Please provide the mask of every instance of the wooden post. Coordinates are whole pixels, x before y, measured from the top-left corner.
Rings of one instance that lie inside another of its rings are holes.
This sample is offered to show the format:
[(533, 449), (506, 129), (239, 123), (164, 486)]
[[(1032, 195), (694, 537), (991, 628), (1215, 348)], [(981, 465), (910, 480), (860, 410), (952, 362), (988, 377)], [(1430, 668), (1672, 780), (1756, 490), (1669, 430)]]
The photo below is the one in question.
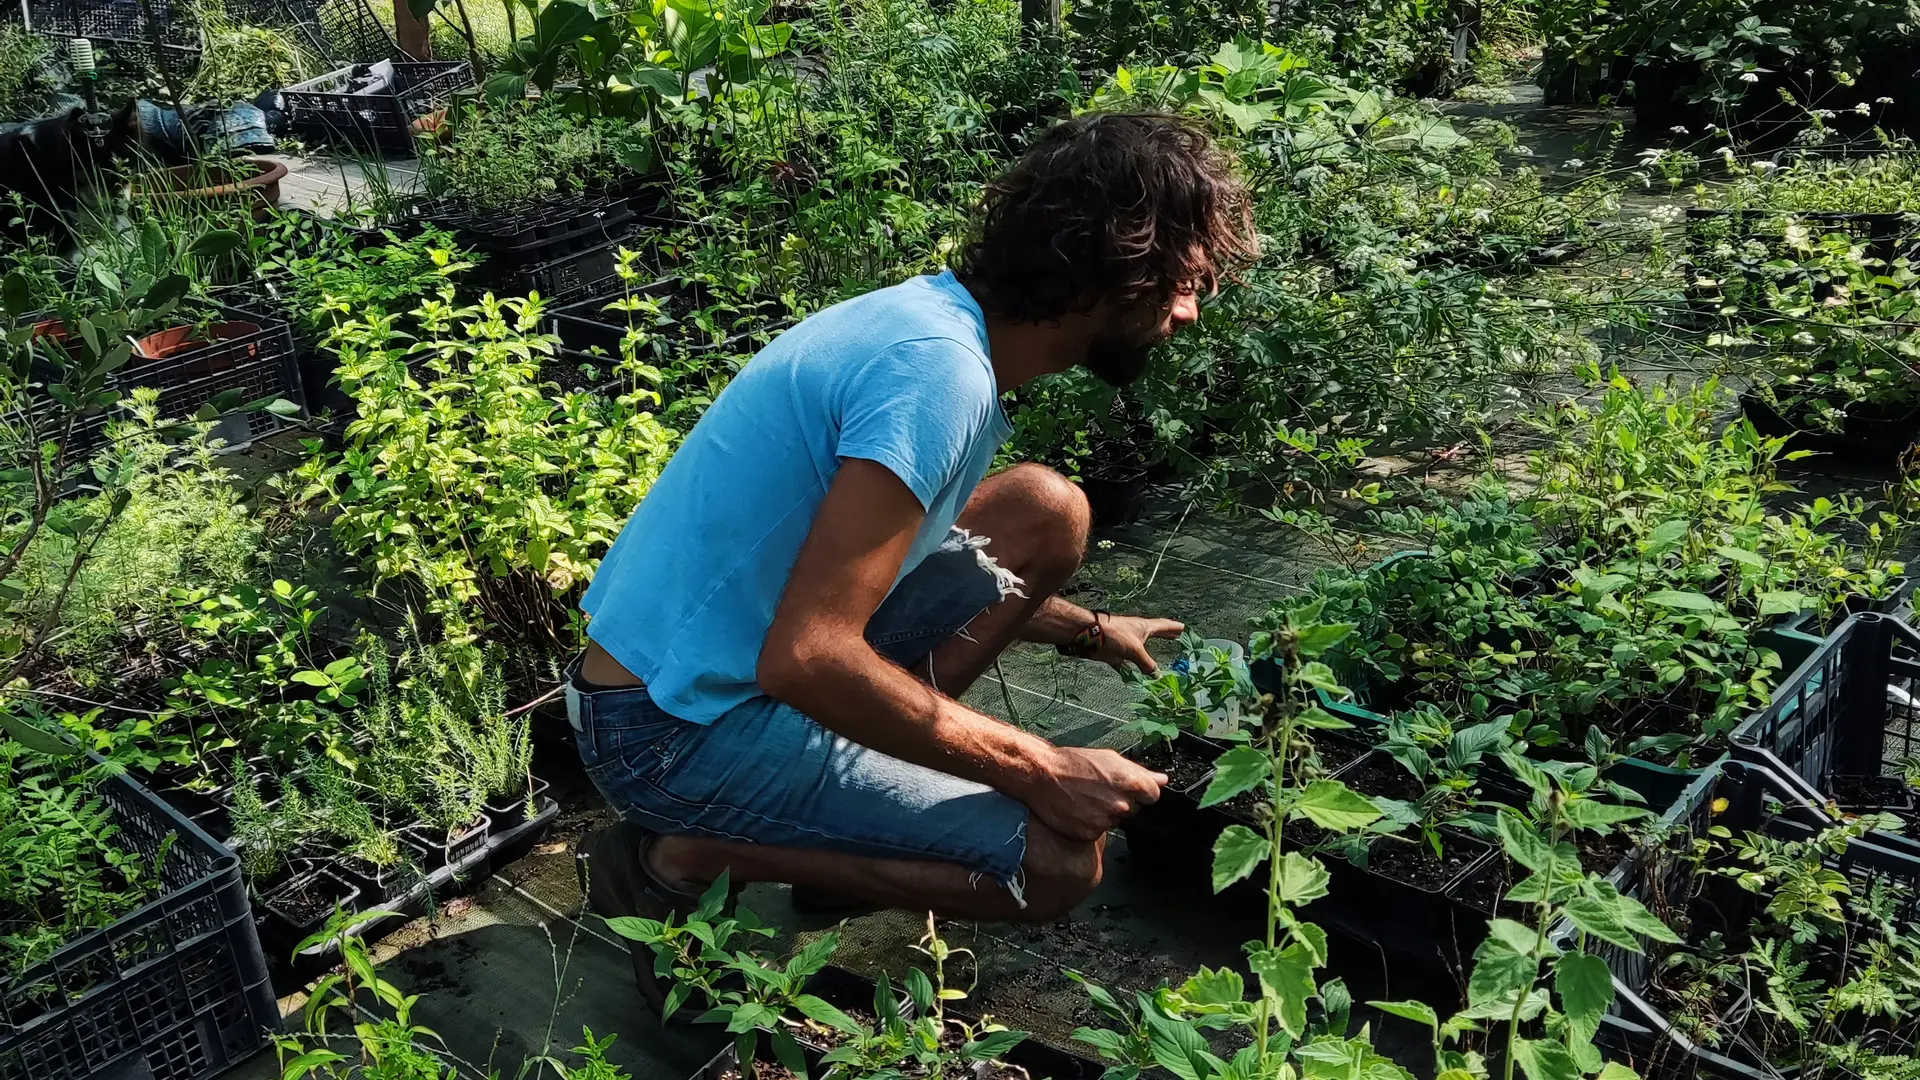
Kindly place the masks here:
[(414, 18), (408, 5), (408, 0), (394, 0), (395, 29), (396, 43), (403, 54), (415, 60), (423, 61), (432, 59), (427, 21)]
[(1029, 30), (1055, 32), (1061, 28), (1062, 10), (1061, 0), (1021, 0), (1022, 22)]

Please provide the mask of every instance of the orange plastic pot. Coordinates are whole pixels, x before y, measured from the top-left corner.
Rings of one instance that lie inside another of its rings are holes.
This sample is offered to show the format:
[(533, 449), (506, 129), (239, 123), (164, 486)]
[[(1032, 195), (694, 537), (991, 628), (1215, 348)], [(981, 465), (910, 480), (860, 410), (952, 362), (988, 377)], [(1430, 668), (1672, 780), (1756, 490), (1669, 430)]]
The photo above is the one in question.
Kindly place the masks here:
[(253, 341), (235, 348), (220, 349), (207, 346), (258, 335), (262, 328), (257, 324), (243, 320), (210, 324), (205, 327), (190, 325), (169, 328), (139, 339), (136, 343), (135, 354), (141, 361), (152, 362), (167, 359), (183, 353), (205, 350), (206, 356), (180, 373), (189, 378), (231, 368), (244, 359), (250, 359), (258, 354), (259, 344)]
[(137, 201), (165, 202), (170, 200), (191, 201), (237, 199), (254, 200), (254, 217), (263, 218), (279, 203), (281, 181), (289, 172), (284, 164), (267, 158), (249, 157), (241, 159), (234, 167), (201, 164), (170, 167), (137, 182), (132, 186), (131, 197)]

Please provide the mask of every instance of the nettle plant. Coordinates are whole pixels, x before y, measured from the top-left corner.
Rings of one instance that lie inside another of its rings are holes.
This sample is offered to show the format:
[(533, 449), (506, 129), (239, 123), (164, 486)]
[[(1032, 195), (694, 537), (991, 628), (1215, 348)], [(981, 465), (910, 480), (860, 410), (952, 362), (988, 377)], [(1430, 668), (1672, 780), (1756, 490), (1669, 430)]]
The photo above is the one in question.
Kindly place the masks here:
[[(1206, 807), (1254, 793), (1263, 802), (1260, 827), (1230, 824), (1216, 841), (1212, 881), (1217, 892), (1264, 871), (1265, 936), (1247, 945), (1254, 997), (1239, 972), (1203, 970), (1178, 988), (1165, 986), (1126, 1005), (1105, 990), (1089, 987), (1098, 1009), (1117, 1026), (1075, 1033), (1110, 1063), (1112, 1080), (1129, 1080), (1156, 1066), (1186, 1080), (1361, 1076), (1395, 1080), (1413, 1075), (1375, 1050), (1368, 1029), (1348, 1035), (1348, 994), (1337, 981), (1321, 985), (1317, 973), (1327, 962), (1328, 934), (1302, 916), (1301, 908), (1328, 895), (1331, 875), (1317, 857), (1284, 848), (1286, 823), (1308, 822), (1337, 839), (1371, 829), (1384, 815), (1375, 801), (1318, 772), (1312, 733), (1349, 726), (1319, 705), (1319, 694), (1344, 692), (1324, 657), (1354, 631), (1353, 624), (1322, 622), (1320, 604), (1306, 602), (1252, 639), (1250, 654), (1278, 666), (1279, 690), (1242, 698), (1239, 742), (1220, 755), (1215, 776), (1199, 801)], [(1518, 1067), (1531, 1080), (1633, 1076), (1623, 1065), (1603, 1063), (1591, 1040), (1614, 994), (1606, 963), (1585, 949), (1590, 938), (1638, 951), (1640, 934), (1671, 942), (1675, 935), (1640, 904), (1583, 870), (1571, 837), (1580, 830), (1606, 831), (1646, 812), (1604, 800), (1596, 766), (1537, 762), (1503, 751), (1500, 759), (1533, 793), (1528, 807), (1498, 809), (1493, 828), (1509, 858), (1529, 872), (1504, 898), (1531, 914), (1531, 922), (1495, 918), (1475, 956), (1466, 1010), (1444, 1021), (1423, 1002), (1373, 1002), (1378, 1008), (1432, 1028), (1436, 1074), (1449, 1080), (1482, 1080), (1493, 1075), (1487, 1056), (1468, 1037), (1499, 1053), (1499, 1066), (1508, 1080)], [(1212, 1052), (1202, 1031), (1244, 1030), (1250, 1042), (1228, 1061)], [(1236, 692), (1234, 677), (1209, 671), (1194, 675), (1216, 702)], [(1559, 946), (1551, 932), (1565, 922), (1574, 928), (1572, 948)], [(1172, 707), (1170, 721), (1186, 727), (1190, 708)]]
[(540, 378), (558, 340), (538, 332), (543, 307), (538, 298), (483, 298), (478, 305), (457, 307), (449, 289), (411, 313), (421, 329), (418, 337), (398, 331), (396, 314), (373, 314), (338, 329), (341, 385), (355, 398), (358, 411), (338, 455), (310, 442), (310, 458), (296, 472), (302, 500), (316, 498), (338, 510), (334, 533), (347, 551), (364, 559), (380, 581), (406, 580), (426, 589), (434, 611), (460, 622), (478, 620), (540, 642), (567, 644), (578, 629), (574, 598), (671, 455), (676, 436), (647, 409), (658, 396), (635, 386), (613, 398), (562, 392)]

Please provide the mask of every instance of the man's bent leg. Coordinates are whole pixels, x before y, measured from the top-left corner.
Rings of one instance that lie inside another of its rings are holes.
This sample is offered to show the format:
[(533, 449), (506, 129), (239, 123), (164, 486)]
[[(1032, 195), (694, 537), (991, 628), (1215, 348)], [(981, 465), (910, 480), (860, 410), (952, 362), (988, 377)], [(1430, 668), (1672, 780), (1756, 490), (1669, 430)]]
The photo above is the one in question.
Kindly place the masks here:
[(990, 542), (984, 552), (999, 566), (1021, 577), (1023, 596), (1009, 594), (966, 625), (964, 632), (939, 644), (925, 660), (912, 669), (931, 685), (951, 697), (960, 697), (1019, 634), (1044, 601), (1062, 589), (1083, 562), (1091, 526), (1090, 506), (1078, 486), (1051, 469), (1035, 464), (1019, 464), (982, 481), (957, 521), (957, 527)]
[(1037, 822), (1029, 825), (1020, 896), (960, 864), (940, 861), (877, 858), (824, 849), (783, 848), (695, 835), (661, 836), (652, 844), (652, 872), (694, 894), (726, 872), (735, 885), (759, 881), (786, 883), (854, 897), (872, 904), (910, 910), (930, 910), (941, 917), (973, 920), (1045, 922), (1058, 918), (1085, 899), (1101, 881), (1105, 840), (1090, 844), (1070, 841)]
[(642, 688), (570, 694), (570, 710), (577, 718), (577, 738), (591, 778), (624, 817), (658, 834), (656, 876), (697, 882), (731, 865), (742, 880), (825, 881), (860, 898), (918, 906), (933, 899), (951, 910), (999, 915), (1018, 910), (1023, 894), (1033, 890), (1049, 910), (1074, 903), (1098, 877), (1101, 851), (1094, 844), (1071, 846), (1047, 829), (1034, 830), (1023, 804), (989, 787), (895, 759), (835, 735), (790, 707), (763, 697), (745, 704), (705, 727), (679, 721), (658, 710)]

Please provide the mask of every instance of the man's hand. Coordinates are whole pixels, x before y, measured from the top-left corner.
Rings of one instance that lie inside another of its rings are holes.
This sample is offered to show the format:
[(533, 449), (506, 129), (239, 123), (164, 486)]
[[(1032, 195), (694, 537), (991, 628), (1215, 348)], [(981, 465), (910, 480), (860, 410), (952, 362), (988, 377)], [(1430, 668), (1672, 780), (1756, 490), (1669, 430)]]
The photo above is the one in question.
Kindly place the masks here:
[(1042, 823), (1071, 840), (1090, 842), (1098, 839), (1126, 817), (1158, 799), (1167, 776), (1144, 768), (1111, 749), (1055, 747), (1033, 789), (1014, 793)]
[(1100, 618), (1103, 635), (1102, 645), (1089, 658), (1103, 662), (1123, 673), (1130, 663), (1149, 675), (1157, 671), (1157, 663), (1147, 650), (1146, 643), (1150, 638), (1175, 639), (1185, 630), (1184, 624), (1170, 619), (1130, 616), (1109, 615)]

